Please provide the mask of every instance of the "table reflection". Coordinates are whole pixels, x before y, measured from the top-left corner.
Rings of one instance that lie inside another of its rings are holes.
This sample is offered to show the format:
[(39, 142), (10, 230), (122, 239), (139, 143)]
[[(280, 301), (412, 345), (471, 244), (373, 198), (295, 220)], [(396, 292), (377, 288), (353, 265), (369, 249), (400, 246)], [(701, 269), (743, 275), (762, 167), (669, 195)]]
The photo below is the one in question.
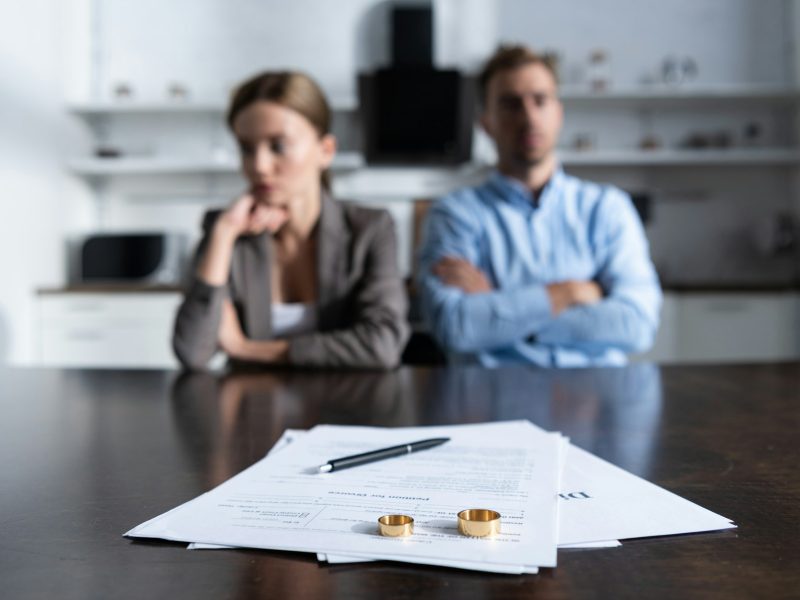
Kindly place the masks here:
[(322, 423), (394, 427), (405, 426), (486, 422), (527, 418), (544, 429), (561, 431), (578, 445), (634, 473), (646, 476), (650, 467), (655, 439), (659, 430), (662, 402), (662, 387), (659, 367), (648, 364), (637, 364), (623, 368), (566, 370), (515, 368), (489, 370), (477, 367), (461, 367), (445, 369), (403, 369), (392, 372), (290, 372), (209, 374), (189, 373), (179, 376), (172, 389), (174, 422), (188, 452), (207, 475), (207, 484), (216, 485), (262, 457), (286, 428), (306, 429)]
[(425, 420), (440, 423), (460, 423), (526, 419), (545, 429), (564, 432), (576, 444), (636, 474), (646, 475), (650, 467), (655, 439), (659, 429), (662, 401), (661, 373), (658, 367), (651, 364), (637, 364), (622, 368), (565, 370), (514, 368), (488, 370), (477, 367), (440, 370), (432, 373), (428, 380)]
[(218, 375), (206, 372), (180, 374), (172, 388), (172, 406), (175, 425), (189, 456), (195, 459), (197, 467), (205, 473), (209, 486), (217, 485), (264, 456), (285, 429), (307, 429), (319, 423), (348, 424), (375, 426), (408, 426), (416, 423), (413, 403), (403, 396), (402, 372), (330, 373), (277, 372), (273, 373), (234, 372)]

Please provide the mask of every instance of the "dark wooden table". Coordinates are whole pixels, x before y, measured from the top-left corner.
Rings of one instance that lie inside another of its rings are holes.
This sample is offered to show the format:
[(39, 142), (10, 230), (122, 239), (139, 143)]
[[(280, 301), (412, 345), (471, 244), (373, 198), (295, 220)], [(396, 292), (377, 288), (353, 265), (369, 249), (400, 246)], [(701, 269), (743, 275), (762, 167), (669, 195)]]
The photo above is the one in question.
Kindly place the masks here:
[[(391, 373), (293, 373), (216, 377), (206, 374), (182, 376), (172, 372), (0, 370), (0, 598), (32, 598), (422, 598), (703, 597), (800, 598), (800, 364), (754, 366), (655, 367), (641, 364), (622, 369), (551, 371), (528, 369), (404, 369)], [(737, 522), (739, 529), (728, 532), (633, 540), (616, 549), (559, 551), (558, 568), (529, 576), (504, 576), (392, 563), (327, 566), (310, 555), (249, 550), (188, 552), (181, 544), (126, 540), (122, 532), (211, 488), (262, 457), (285, 428), (307, 428), (321, 422), (391, 426), (479, 422), (522, 418), (569, 435), (574, 443)]]

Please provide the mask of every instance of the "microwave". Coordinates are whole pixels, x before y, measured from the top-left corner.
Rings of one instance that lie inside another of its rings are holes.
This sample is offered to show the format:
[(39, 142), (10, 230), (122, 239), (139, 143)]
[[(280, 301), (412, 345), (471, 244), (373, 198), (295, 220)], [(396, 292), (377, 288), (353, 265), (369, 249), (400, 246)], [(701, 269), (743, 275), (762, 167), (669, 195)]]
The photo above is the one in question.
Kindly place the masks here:
[(186, 239), (183, 234), (168, 232), (133, 232), (129, 233), (100, 233), (87, 235), (72, 241), (70, 251), (70, 280), (77, 284), (127, 283), (149, 285), (178, 285), (182, 282), (187, 260), (187, 250)]

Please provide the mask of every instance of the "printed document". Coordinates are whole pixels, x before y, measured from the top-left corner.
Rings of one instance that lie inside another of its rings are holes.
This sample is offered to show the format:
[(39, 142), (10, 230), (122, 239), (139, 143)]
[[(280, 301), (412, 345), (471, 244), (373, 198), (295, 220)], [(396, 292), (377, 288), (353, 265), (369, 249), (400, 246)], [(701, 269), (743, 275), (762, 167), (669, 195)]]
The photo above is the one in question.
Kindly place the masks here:
[[(559, 547), (611, 547), (619, 545), (618, 539), (668, 535), (735, 528), (731, 521), (615, 466), (575, 446), (565, 443), (566, 438), (561, 437), (562, 454), (558, 458), (560, 474), (556, 533)], [(317, 553), (318, 559), (335, 563), (363, 561), (383, 558), (509, 573), (536, 573), (536, 562), (517, 556), (513, 562), (477, 562), (471, 557), (463, 561), (444, 557), (421, 559), (388, 553), (378, 544), (378, 553), (359, 544), (333, 551), (314, 542), (303, 550)], [(448, 524), (429, 502), (418, 499), (427, 496), (411, 496), (407, 486), (422, 484), (426, 474), (434, 473), (441, 458), (430, 464), (415, 464), (412, 482), (405, 479), (409, 474), (405, 467), (390, 474), (406, 491), (392, 493), (412, 498), (393, 498), (393, 505), (399, 512), (423, 509), (425, 528), (416, 530), (425, 536), (427, 548), (438, 547), (439, 540), (456, 536), (454, 516)], [(172, 528), (172, 518), (180, 514), (186, 518), (202, 518), (194, 513), (193, 504), (207, 512), (209, 504), (218, 500), (206, 498), (262, 464), (257, 464), (220, 487), (135, 528), (128, 535), (190, 541), (193, 549), (220, 548), (253, 544), (206, 542), (210, 537), (177, 536)], [(350, 448), (353, 452), (389, 445), (396, 439), (385, 437), (388, 432), (401, 431), (401, 443), (439, 434), (450, 428), (419, 428), (402, 430), (366, 429), (380, 435), (380, 442), (362, 444), (354, 442), (366, 428), (331, 428), (320, 440), (320, 444), (329, 443), (333, 430), (351, 430)], [(528, 421), (517, 422), (462, 426), (473, 429), (488, 428), (481, 437), (484, 441), (501, 432), (504, 439), (513, 440), (526, 428), (530, 438), (543, 439), (550, 435)], [(376, 497), (351, 502), (351, 518), (360, 513), (363, 520), (342, 521), (351, 524), (351, 534), (359, 533), (358, 526), (363, 526), (362, 536), (368, 535), (377, 513), (387, 508), (386, 498), (381, 499), (380, 510), (370, 514)], [(287, 430), (268, 455), (273, 458), (311, 434), (305, 431)], [(488, 491), (496, 494), (504, 485), (488, 460), (481, 459), (477, 473), (481, 472), (493, 483)], [(313, 466), (347, 453), (338, 445), (333, 453), (328, 448), (324, 457), (301, 457), (313, 451), (309, 448), (296, 457), (298, 467), (309, 459)], [(387, 486), (386, 473), (356, 473), (365, 467), (350, 470), (352, 474), (367, 477), (364, 484), (378, 488)], [(439, 468), (444, 471), (443, 488), (435, 491), (456, 495), (464, 489), (450, 479), (455, 470)], [(508, 531), (505, 517), (506, 503), (499, 500), (495, 504), (482, 507), (502, 508), (504, 531)], [(507, 476), (521, 476), (525, 468), (505, 471)], [(395, 467), (394, 459), (373, 466)], [(401, 459), (425, 459), (424, 452)], [(298, 472), (289, 470), (288, 481), (296, 480)], [(496, 545), (509, 545), (509, 538), (498, 539)], [(455, 538), (448, 541), (476, 542), (489, 540), (470, 540)], [(489, 443), (490, 454), (499, 450)], [(344, 503), (336, 502), (337, 509), (345, 509)], [(553, 458), (552, 450), (541, 455)], [(463, 500), (455, 504), (464, 509)], [(402, 539), (402, 546), (412, 546)], [(289, 463), (282, 464), (283, 473)], [(344, 486), (353, 483), (341, 481)], [(519, 442), (524, 446), (529, 440)]]

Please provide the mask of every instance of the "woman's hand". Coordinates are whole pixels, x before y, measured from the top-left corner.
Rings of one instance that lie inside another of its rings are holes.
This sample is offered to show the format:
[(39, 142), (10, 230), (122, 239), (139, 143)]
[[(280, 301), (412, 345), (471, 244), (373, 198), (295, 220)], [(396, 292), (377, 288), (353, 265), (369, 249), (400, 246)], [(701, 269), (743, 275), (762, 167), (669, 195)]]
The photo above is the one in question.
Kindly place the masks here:
[(224, 300), (222, 308), (222, 316), (219, 329), (218, 338), (220, 346), (229, 357), (241, 360), (265, 363), (281, 363), (286, 362), (288, 355), (288, 342), (282, 339), (270, 340), (251, 340), (245, 336), (231, 300)]
[(222, 312), (218, 335), (218, 342), (223, 351), (231, 357), (235, 358), (239, 357), (243, 354), (247, 339), (243, 332), (237, 315), (234, 306), (230, 300), (224, 300), (222, 307)]
[(271, 207), (258, 201), (249, 193), (245, 193), (234, 201), (219, 217), (216, 221), (204, 255), (198, 266), (197, 276), (207, 284), (215, 286), (224, 285), (228, 280), (233, 249), (237, 238), (243, 234), (256, 235), (266, 230), (274, 234), (288, 219), (288, 213), (284, 208)]
[(217, 221), (217, 227), (223, 229), (235, 239), (241, 235), (256, 235), (266, 231), (272, 234), (278, 231), (288, 220), (288, 211), (284, 208), (270, 206), (261, 202), (257, 202), (251, 193), (245, 193), (234, 201), (222, 214)]

